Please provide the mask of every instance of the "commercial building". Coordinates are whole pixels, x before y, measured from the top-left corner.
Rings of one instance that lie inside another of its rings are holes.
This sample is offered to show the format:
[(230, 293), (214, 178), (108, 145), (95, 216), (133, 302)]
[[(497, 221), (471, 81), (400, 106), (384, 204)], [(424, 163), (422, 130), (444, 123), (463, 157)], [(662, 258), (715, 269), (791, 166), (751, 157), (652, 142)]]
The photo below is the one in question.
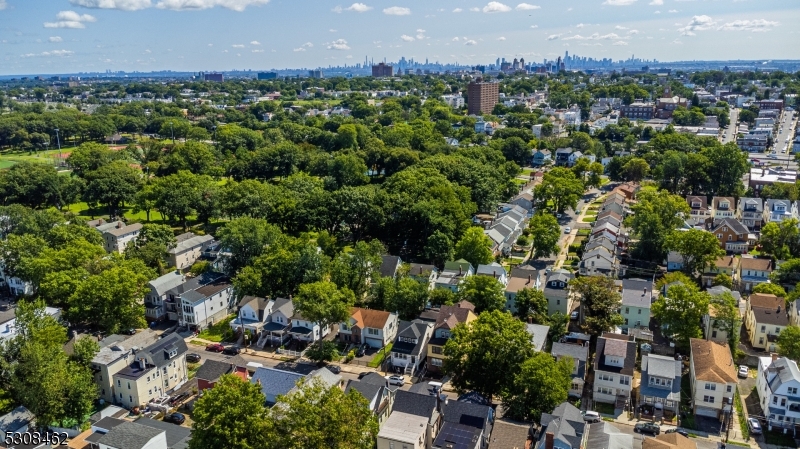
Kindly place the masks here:
[(257, 79), (260, 80), (266, 80), (277, 79), (277, 73), (275, 72), (259, 72), (257, 75)]
[(483, 82), (480, 78), (475, 82), (471, 82), (468, 86), (468, 114), (475, 115), (487, 114), (491, 113), (494, 107), (498, 103), (499, 97), (499, 83)]
[(393, 76), (393, 66), (387, 64), (383, 62), (379, 62), (381, 63), (372, 66), (372, 77), (389, 77)]
[(320, 79), (324, 77), (322, 70), (309, 70), (308, 73), (309, 78), (311, 78)]
[(656, 109), (655, 105), (652, 103), (637, 102), (620, 107), (620, 116), (626, 118), (633, 120), (650, 120), (655, 117)]
[(224, 77), (222, 73), (205, 73), (203, 77), (204, 81), (218, 82), (222, 82), (224, 81)]

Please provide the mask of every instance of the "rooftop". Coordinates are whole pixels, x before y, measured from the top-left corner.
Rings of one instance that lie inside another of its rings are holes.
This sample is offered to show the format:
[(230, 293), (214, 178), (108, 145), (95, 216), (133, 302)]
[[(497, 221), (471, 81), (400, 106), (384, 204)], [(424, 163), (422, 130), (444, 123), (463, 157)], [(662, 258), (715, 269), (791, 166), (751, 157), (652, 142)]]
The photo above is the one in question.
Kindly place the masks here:
[(389, 440), (410, 444), (416, 447), (420, 441), (424, 441), (429, 418), (427, 417), (410, 414), (394, 410), (381, 428), (378, 434), (378, 438), (383, 438)]
[(151, 440), (166, 431), (132, 422), (126, 422), (116, 426), (98, 440), (99, 445), (100, 444), (118, 449), (140, 449), (146, 447)]
[(691, 360), (694, 366), (694, 371), (696, 379), (717, 383), (737, 383), (737, 378), (736, 367), (727, 344), (721, 344), (716, 342), (698, 339), (690, 339), (691, 353)]

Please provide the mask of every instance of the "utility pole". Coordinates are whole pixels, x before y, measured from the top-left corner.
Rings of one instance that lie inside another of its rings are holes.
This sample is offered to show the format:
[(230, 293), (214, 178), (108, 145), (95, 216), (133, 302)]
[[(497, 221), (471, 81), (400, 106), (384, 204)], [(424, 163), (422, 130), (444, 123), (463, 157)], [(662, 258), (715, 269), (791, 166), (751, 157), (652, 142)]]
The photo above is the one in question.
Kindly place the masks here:
[(58, 165), (60, 165), (62, 161), (61, 149), (60, 145), (59, 130), (60, 129), (56, 128), (54, 129), (56, 133), (57, 141), (59, 152), (59, 160)]

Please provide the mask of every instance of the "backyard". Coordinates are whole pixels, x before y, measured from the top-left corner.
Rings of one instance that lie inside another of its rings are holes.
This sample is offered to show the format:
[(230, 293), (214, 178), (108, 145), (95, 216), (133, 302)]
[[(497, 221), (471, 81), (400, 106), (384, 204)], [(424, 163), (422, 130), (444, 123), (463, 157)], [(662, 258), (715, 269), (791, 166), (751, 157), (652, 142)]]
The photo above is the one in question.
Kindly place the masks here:
[(234, 338), (234, 334), (229, 324), (232, 319), (235, 318), (235, 315), (231, 315), (217, 323), (203, 330), (199, 333), (198, 338), (214, 342), (230, 341)]

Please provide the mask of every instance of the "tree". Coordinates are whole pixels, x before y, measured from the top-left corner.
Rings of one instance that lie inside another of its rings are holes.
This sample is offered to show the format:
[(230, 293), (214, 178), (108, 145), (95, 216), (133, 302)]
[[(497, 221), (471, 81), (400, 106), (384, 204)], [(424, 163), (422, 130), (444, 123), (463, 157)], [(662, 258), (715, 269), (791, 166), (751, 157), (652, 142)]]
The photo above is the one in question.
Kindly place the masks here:
[(718, 239), (711, 233), (704, 230), (691, 229), (687, 230), (676, 230), (667, 236), (665, 241), (665, 245), (668, 250), (674, 251), (681, 255), (683, 259), (683, 271), (692, 277), (698, 277), (703, 273), (706, 267), (713, 263), (719, 258), (725, 255), (725, 251), (720, 248)]
[(478, 265), (491, 263), (493, 259), (492, 249), (492, 242), (490, 238), (484, 234), (483, 229), (479, 227), (470, 227), (464, 234), (455, 247), (455, 257), (458, 259), (463, 259), (470, 263), (473, 267), (477, 267)]
[(728, 343), (731, 351), (735, 353), (740, 337), (740, 327), (742, 322), (737, 301), (730, 292), (725, 292), (719, 295), (712, 296), (710, 300), (710, 309), (713, 313), (714, 326), (728, 335)]
[(595, 337), (610, 331), (615, 327), (623, 324), (623, 319), (619, 312), (621, 305), (621, 297), (612, 279), (604, 276), (588, 276), (573, 279), (570, 283), (573, 290), (581, 295), (584, 317), (583, 330)]
[(552, 210), (561, 213), (567, 208), (576, 209), (578, 201), (584, 192), (584, 186), (582, 181), (576, 177), (572, 171), (563, 167), (556, 167), (544, 174), (542, 181), (539, 185), (534, 188), (534, 197), (539, 209), (546, 208), (551, 201), (552, 203)]
[(550, 355), (544, 352), (538, 352), (523, 363), (519, 372), (515, 377), (513, 385), (509, 391), (503, 394), (503, 404), (506, 409), (507, 416), (518, 421), (538, 421), (543, 413), (549, 413), (559, 404), (567, 400), (572, 379), (573, 361), (570, 357), (565, 357), (557, 361)]
[(653, 303), (652, 310), (653, 315), (659, 322), (666, 336), (671, 336), (676, 342), (677, 346), (683, 349), (688, 349), (690, 338), (698, 338), (702, 337), (701, 323), (703, 315), (708, 314), (710, 299), (708, 293), (699, 291), (696, 285), (692, 283), (676, 283), (668, 287), (666, 295), (662, 295)]
[(229, 251), (225, 266), (226, 272), (231, 275), (235, 274), (238, 270), (247, 265), (256, 257), (264, 253), (268, 246), (275, 243), (282, 238), (282, 233), (276, 226), (269, 224), (266, 220), (246, 217), (242, 217), (231, 221), (223, 228), (219, 230), (219, 237), (223, 247)]
[(763, 250), (778, 260), (790, 258), (793, 255), (798, 255), (798, 246), (800, 246), (800, 232), (797, 219), (793, 218), (779, 222), (770, 222), (764, 225), (761, 232), (760, 242)]
[(636, 258), (654, 261), (662, 261), (666, 255), (666, 241), (671, 232), (680, 227), (683, 222), (683, 216), (688, 216), (690, 211), (689, 207), (685, 199), (679, 196), (670, 194), (666, 190), (656, 191), (644, 189), (638, 193), (638, 202), (631, 207), (635, 214), (627, 221), (638, 240), (633, 251)]
[(424, 250), (425, 258), (437, 267), (442, 268), (445, 262), (454, 259), (454, 249), (452, 240), (444, 233), (437, 230), (428, 238)]
[(772, 294), (778, 297), (785, 298), (787, 295), (784, 289), (779, 285), (769, 282), (765, 282), (755, 286), (752, 291), (753, 293)]
[(80, 176), (82, 176), (86, 173), (98, 170), (100, 168), (111, 163), (112, 161), (120, 159), (120, 154), (111, 150), (107, 146), (91, 142), (87, 142), (72, 150), (66, 161), (69, 166), (73, 168), (74, 172)]
[(524, 321), (529, 317), (533, 317), (536, 322), (540, 323), (547, 319), (548, 313), (548, 303), (542, 291), (532, 288), (523, 288), (516, 293), (515, 300), (515, 305), (516, 311), (515, 315)]
[(385, 251), (383, 245), (377, 239), (369, 242), (357, 242), (350, 252), (341, 252), (333, 261), (331, 267), (331, 280), (341, 288), (346, 288), (356, 295), (357, 299), (362, 300), (368, 289), (370, 282), (380, 276), (379, 271), (382, 261), (381, 256)]
[(552, 214), (546, 213), (539, 210), (531, 219), (528, 226), (532, 239), (533, 253), (532, 258), (537, 259), (543, 257), (548, 257), (559, 252), (558, 242), (561, 235), (561, 229), (557, 220)]
[[(323, 329), (335, 323), (345, 322), (349, 318), (350, 308), (355, 304), (355, 297), (352, 291), (346, 288), (340, 290), (334, 283), (325, 281), (300, 285), (297, 296), (293, 299), (295, 311), (311, 322), (316, 323)], [(319, 340), (321, 349), (323, 340), (320, 335)]]
[(86, 202), (90, 204), (102, 204), (108, 207), (112, 216), (120, 213), (120, 205), (132, 201), (142, 182), (141, 172), (131, 167), (125, 161), (114, 161), (95, 170), (84, 173), (87, 184), (83, 195)]
[(314, 377), (301, 381), (296, 390), (278, 398), (278, 403), (270, 411), (270, 418), (274, 424), (275, 430), (266, 446), (284, 449), (326, 448), (335, 449), (370, 449), (374, 447), (379, 428), (377, 418), (370, 408), (369, 403), (355, 388), (346, 393), (338, 387), (328, 387)]
[(25, 161), (21, 161), (0, 174), (0, 192), (3, 204), (21, 204), (33, 208), (45, 206), (54, 206), (60, 209), (65, 204), (65, 198), (68, 194), (67, 188), (71, 178), (64, 176), (59, 176), (55, 168), (44, 164)]
[(524, 361), (534, 354), (530, 336), (523, 322), (513, 317), (509, 313), (496, 310), (481, 313), (478, 319), (468, 324), (459, 324), (453, 331), (443, 350), (445, 357), (443, 368), (445, 372), (452, 376), (451, 383), (460, 392), (473, 390), (490, 400), (494, 397), (511, 389)]
[(633, 158), (626, 163), (622, 168), (623, 173), (626, 180), (638, 182), (648, 176), (650, 169), (649, 165), (646, 160), (639, 158)]
[(428, 298), (428, 285), (406, 276), (402, 276), (397, 279), (389, 278), (381, 278), (381, 280), (387, 279), (394, 284), (386, 301), (386, 306), (385, 310), (396, 312), (401, 320), (412, 320), (418, 317), (421, 311), (423, 311)]
[(504, 156), (507, 160), (516, 162), (519, 165), (524, 167), (530, 164), (531, 158), (531, 151), (525, 141), (518, 137), (511, 137), (504, 140), (501, 145), (501, 150)]
[(265, 399), (259, 384), (247, 382), (234, 375), (223, 375), (213, 388), (205, 391), (195, 404), (193, 415), (192, 436), (188, 444), (189, 449), (203, 449), (211, 447), (224, 447), (234, 449), (258, 449), (269, 447), (268, 442), (277, 437), (274, 433), (273, 421), (268, 418), (268, 410), (264, 407)]
[(778, 336), (777, 342), (778, 350), (780, 355), (796, 361), (796, 360), (800, 360), (800, 327), (792, 325), (784, 329)]
[(475, 307), (477, 314), (484, 311), (503, 310), (505, 305), (504, 287), (497, 279), (491, 276), (478, 275), (474, 275), (465, 278), (461, 284), (457, 295), (460, 300), (466, 300), (472, 303)]
[(719, 273), (712, 281), (712, 286), (723, 286), (729, 289), (733, 288), (732, 278), (725, 273)]

